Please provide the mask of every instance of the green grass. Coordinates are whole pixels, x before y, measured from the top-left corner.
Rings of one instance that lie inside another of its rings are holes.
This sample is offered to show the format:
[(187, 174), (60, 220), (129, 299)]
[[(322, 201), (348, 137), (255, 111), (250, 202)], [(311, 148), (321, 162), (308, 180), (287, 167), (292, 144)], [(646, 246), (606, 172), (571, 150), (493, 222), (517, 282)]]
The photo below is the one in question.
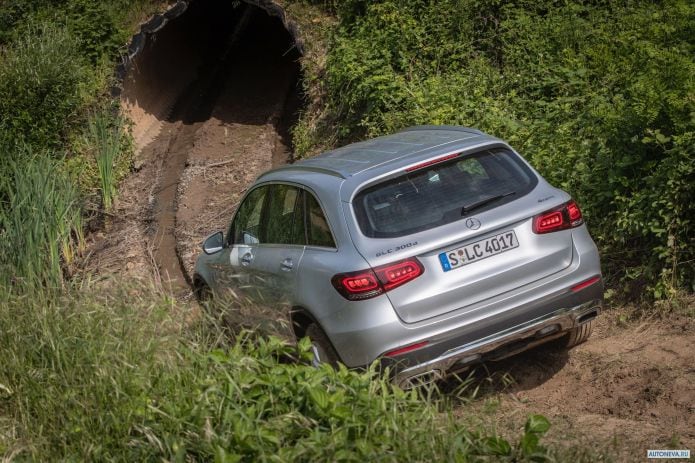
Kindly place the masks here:
[[(65, 273), (83, 244), (82, 232), (83, 226), (79, 192), (61, 170), (61, 163), (42, 153), (35, 153), (28, 147), (7, 148), (6, 157), (18, 159), (7, 163), (0, 176), (0, 226), (0, 282), (15, 284), (17, 288), (40, 286), (58, 287), (63, 285)], [(17, 155), (11, 151), (21, 151)]]
[(94, 155), (99, 175), (101, 197), (103, 206), (106, 211), (110, 211), (117, 193), (116, 174), (116, 167), (122, 147), (123, 133), (123, 122), (120, 116), (115, 117), (105, 109), (92, 114), (89, 120), (89, 144), (94, 147)]
[(288, 362), (287, 357), (308, 356), (308, 342), (300, 343), (299, 352), (277, 339), (244, 334), (232, 342), (226, 338), (221, 327), (204, 317), (189, 325), (181, 323), (190, 307), (180, 306), (146, 286), (121, 286), (111, 282), (108, 287), (72, 289), (61, 292), (39, 292), (21, 295), (0, 291), (0, 407), (0, 455), (39, 461), (53, 460), (184, 461), (200, 460), (241, 461), (472, 461), (486, 455), (522, 461), (535, 455), (542, 460), (547, 452), (537, 442), (549, 425), (543, 417), (532, 417), (517, 443), (511, 443), (496, 436), (464, 427), (448, 414), (439, 412), (434, 396), (426, 390), (405, 392), (392, 387), (372, 371), (360, 372)]

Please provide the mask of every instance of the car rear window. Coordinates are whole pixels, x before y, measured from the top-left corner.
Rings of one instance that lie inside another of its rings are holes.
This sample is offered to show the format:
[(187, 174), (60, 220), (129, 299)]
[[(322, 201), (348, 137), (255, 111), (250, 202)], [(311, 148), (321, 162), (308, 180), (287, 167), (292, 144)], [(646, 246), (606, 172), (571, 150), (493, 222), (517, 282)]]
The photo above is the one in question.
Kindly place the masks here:
[(538, 180), (531, 170), (511, 151), (504, 149), (496, 149), (483, 151), (426, 167), (366, 189), (357, 194), (353, 205), (361, 231), (368, 237), (381, 238), (399, 237), (433, 228), (459, 220), (470, 214), (494, 208), (518, 198), (532, 190)]

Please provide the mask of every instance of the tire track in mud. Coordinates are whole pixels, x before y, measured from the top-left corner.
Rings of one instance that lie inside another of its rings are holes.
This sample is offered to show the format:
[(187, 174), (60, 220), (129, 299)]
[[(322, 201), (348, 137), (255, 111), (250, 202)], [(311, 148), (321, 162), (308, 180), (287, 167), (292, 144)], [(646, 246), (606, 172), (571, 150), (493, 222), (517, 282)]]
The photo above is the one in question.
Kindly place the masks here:
[[(185, 288), (191, 281), (193, 263), (201, 238), (215, 229), (223, 229), (230, 218), (229, 201), (240, 194), (257, 175), (274, 164), (286, 162), (289, 155), (287, 131), (299, 102), (296, 89), (298, 66), (285, 50), (278, 48), (281, 41), (267, 40), (269, 16), (256, 8), (247, 8), (228, 39), (221, 57), (203, 65), (199, 76), (177, 100), (168, 121), (169, 129), (152, 142), (153, 147), (169, 144), (162, 156), (152, 210), (154, 237), (154, 257), (161, 279), (173, 288)], [(242, 170), (246, 175), (229, 175), (230, 170)], [(242, 43), (252, 43), (254, 47), (244, 47)], [(220, 208), (229, 215), (220, 214)]]
[[(209, 118), (225, 86), (227, 74), (232, 66), (234, 49), (238, 44), (240, 37), (248, 26), (253, 10), (246, 9), (224, 46), (221, 57), (214, 56), (210, 61), (203, 64), (198, 78), (194, 80), (176, 101), (167, 122), (179, 121), (168, 134), (163, 135), (170, 141), (161, 163), (158, 185), (154, 193), (153, 216), (156, 222), (155, 245), (154, 259), (159, 267), (159, 274), (172, 285), (184, 287), (190, 280), (183, 268), (177, 252), (177, 243), (175, 234), (176, 224), (176, 214), (178, 207), (178, 188), (181, 177), (188, 162), (189, 154), (193, 150), (197, 133)], [(160, 139), (153, 143), (161, 143)]]

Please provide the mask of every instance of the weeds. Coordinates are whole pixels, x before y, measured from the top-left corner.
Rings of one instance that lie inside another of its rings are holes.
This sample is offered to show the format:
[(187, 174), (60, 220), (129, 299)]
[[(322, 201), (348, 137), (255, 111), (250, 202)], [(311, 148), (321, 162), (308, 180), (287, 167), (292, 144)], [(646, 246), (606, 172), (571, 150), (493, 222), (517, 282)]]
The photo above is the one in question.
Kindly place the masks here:
[(88, 70), (78, 52), (80, 44), (63, 28), (48, 21), (27, 27), (16, 41), (0, 50), (0, 133), (38, 149), (54, 149), (61, 146), (66, 135), (76, 122), (78, 112), (87, 99), (82, 89), (90, 76)]
[(101, 189), (102, 205), (106, 211), (110, 211), (117, 193), (116, 176), (115, 169), (122, 145), (123, 133), (123, 122), (119, 115), (115, 117), (106, 110), (102, 110), (93, 113), (89, 120), (89, 135), (90, 141), (94, 148), (94, 155), (98, 170)]
[(22, 159), (10, 163), (5, 176), (0, 179), (0, 197), (3, 201), (0, 205), (0, 281), (19, 283), (30, 286), (45, 286), (57, 287), (63, 284), (64, 270), (70, 266), (75, 255), (83, 245), (82, 231), (83, 227), (79, 195), (76, 189), (60, 169), (59, 161), (54, 161), (51, 156), (34, 153), (27, 147), (19, 148), (22, 154), (10, 157)]

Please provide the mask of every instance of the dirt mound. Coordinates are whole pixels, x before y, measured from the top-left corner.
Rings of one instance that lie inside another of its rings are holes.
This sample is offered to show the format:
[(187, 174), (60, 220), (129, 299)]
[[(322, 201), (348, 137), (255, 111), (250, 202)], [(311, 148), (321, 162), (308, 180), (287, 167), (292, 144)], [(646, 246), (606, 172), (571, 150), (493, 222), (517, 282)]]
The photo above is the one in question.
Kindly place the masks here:
[[(474, 379), (483, 391), (474, 404), (486, 419), (511, 434), (518, 431), (528, 414), (539, 413), (546, 415), (554, 425), (548, 438), (558, 443), (577, 442), (596, 449), (609, 449), (617, 453), (622, 461), (639, 461), (644, 459), (647, 449), (668, 448), (695, 448), (695, 323), (691, 318), (672, 316), (667, 319), (636, 322), (627, 325), (618, 323), (628, 309), (607, 311), (599, 317), (595, 331), (589, 341), (567, 352), (557, 344), (537, 348), (526, 353), (478, 369)], [(461, 409), (466, 414), (471, 410)]]

